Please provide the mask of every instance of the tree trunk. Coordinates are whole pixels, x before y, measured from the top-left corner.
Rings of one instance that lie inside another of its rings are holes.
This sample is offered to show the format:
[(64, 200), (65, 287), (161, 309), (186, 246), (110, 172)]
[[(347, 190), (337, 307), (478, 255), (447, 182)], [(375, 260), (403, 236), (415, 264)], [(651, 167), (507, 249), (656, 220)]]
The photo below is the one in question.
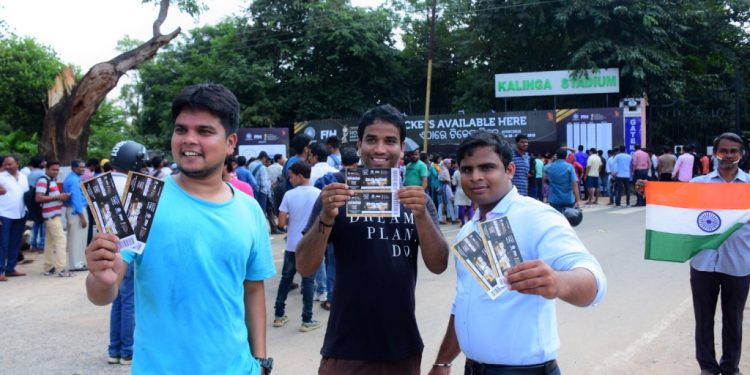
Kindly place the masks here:
[(168, 43), (180, 33), (180, 27), (168, 34), (162, 35), (159, 30), (166, 17), (170, 0), (161, 0), (159, 15), (153, 25), (153, 38), (132, 50), (123, 53), (109, 61), (95, 64), (81, 80), (70, 87), (65, 83), (65, 72), (61, 73), (60, 80), (50, 92), (39, 147), (41, 153), (49, 160), (57, 160), (67, 166), (73, 159), (86, 158), (90, 132), (90, 119), (106, 96), (117, 84), (121, 76), (129, 70), (154, 57), (160, 48)]

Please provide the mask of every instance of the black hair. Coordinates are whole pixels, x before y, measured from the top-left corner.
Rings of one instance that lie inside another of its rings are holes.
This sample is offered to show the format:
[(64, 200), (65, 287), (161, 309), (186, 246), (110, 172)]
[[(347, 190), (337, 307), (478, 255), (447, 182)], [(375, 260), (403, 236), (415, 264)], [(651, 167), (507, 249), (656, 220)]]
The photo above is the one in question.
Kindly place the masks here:
[(13, 154), (7, 154), (2, 157), (2, 162), (3, 164), (5, 160), (10, 157), (11, 158), (13, 158), (20, 167), (19, 157), (17, 155)]
[(318, 162), (325, 162), (328, 155), (328, 153), (325, 147), (325, 145), (320, 142), (317, 142), (312, 144), (310, 148), (311, 150), (311, 155), (313, 155), (317, 157), (318, 158)]
[(293, 165), (289, 167), (289, 170), (298, 175), (302, 175), (305, 179), (310, 179), (311, 167), (307, 162), (302, 161), (298, 161), (293, 164)]
[(29, 164), (34, 168), (41, 168), (41, 167), (45, 160), (44, 156), (40, 155), (35, 155), (30, 159), (30, 163)]
[(308, 136), (304, 134), (297, 134), (293, 139), (291, 145), (292, 148), (295, 152), (298, 155), (303, 153), (305, 148), (309, 145), (312, 139)]
[(429, 159), (429, 155), (425, 152), (420, 152), (419, 158), (422, 162), (427, 163)]
[(273, 158), (274, 162), (276, 162), (282, 159), (284, 157), (280, 154), (275, 154)]
[(232, 92), (222, 85), (218, 84), (207, 83), (189, 86), (185, 87), (179, 95), (172, 101), (172, 121), (174, 122), (181, 112), (186, 109), (195, 110), (204, 110), (209, 112), (219, 118), (221, 123), (225, 130), (227, 137), (232, 134), (236, 133), (239, 126), (239, 120), (240, 106), (235, 96)]
[(347, 166), (353, 165), (358, 163), (359, 157), (355, 148), (351, 147), (346, 147), (341, 150), (341, 161), (342, 165)]
[(558, 148), (560, 149), (557, 149), (555, 154), (558, 160), (565, 160), (567, 156), (567, 149), (563, 148)]
[(584, 147), (583, 145), (579, 145), (578, 147), (578, 151), (583, 151)]
[(247, 164), (247, 159), (245, 156), (241, 155), (239, 156), (237, 156), (236, 161), (239, 167), (240, 166), (246, 166)]
[(225, 158), (224, 166), (225, 165), (227, 169), (228, 174), (234, 171), (233, 161), (234, 163), (235, 161), (235, 157), (232, 155), (227, 155)]
[(729, 132), (725, 132), (720, 135), (714, 139), (713, 143), (713, 147), (714, 149), (718, 148), (718, 145), (720, 141), (725, 139), (728, 140), (735, 142), (739, 144), (741, 149), (744, 145), (744, 143), (739, 135)]
[(261, 159), (263, 158), (268, 159), (269, 156), (268, 155), (266, 151), (262, 151), (258, 154), (257, 159)]
[(152, 168), (156, 169), (161, 168), (161, 163), (162, 165), (163, 158), (159, 156), (153, 156), (150, 163)]
[(47, 161), (47, 162), (46, 168), (48, 169), (55, 165), (56, 165), (60, 166), (61, 164), (60, 162), (55, 160), (50, 160), (52, 161)]
[(336, 136), (330, 136), (325, 140), (325, 144), (335, 149), (339, 149), (341, 147), (341, 143), (340, 139)]
[(625, 152), (626, 149), (624, 145), (620, 145), (618, 149), (620, 153), (621, 152)]
[(71, 162), (71, 168), (76, 168), (82, 166), (84, 166), (84, 164), (83, 160), (77, 159), (73, 159)]
[(467, 156), (471, 156), (474, 150), (480, 147), (490, 147), (497, 153), (503, 164), (506, 170), (512, 161), (512, 149), (509, 143), (503, 139), (497, 134), (482, 130), (480, 130), (473, 133), (462, 141), (459, 145), (457, 153), (458, 164), (461, 165), (461, 161)]
[(393, 106), (389, 104), (385, 104), (370, 109), (364, 113), (358, 125), (358, 137), (360, 141), (362, 140), (366, 127), (373, 124), (378, 120), (382, 122), (392, 124), (399, 129), (400, 137), (400, 142), (403, 143), (406, 137), (406, 129), (403, 114)]
[[(515, 143), (517, 143), (521, 140), (524, 139), (528, 140), (528, 136), (525, 134), (517, 134), (515, 138)], [(507, 167), (507, 164), (506, 165)]]
[(113, 170), (113, 168), (110, 162), (106, 162), (101, 168), (103, 172), (108, 172)]

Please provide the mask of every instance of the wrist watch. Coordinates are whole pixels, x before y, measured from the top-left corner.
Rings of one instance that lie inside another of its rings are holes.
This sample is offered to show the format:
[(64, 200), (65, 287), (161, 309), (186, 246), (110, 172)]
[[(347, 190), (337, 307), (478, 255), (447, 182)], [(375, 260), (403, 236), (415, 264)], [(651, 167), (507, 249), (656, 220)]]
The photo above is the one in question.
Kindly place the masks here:
[(266, 370), (265, 374), (267, 375), (272, 373), (271, 372), (273, 367), (273, 358), (270, 357), (266, 358), (261, 358), (255, 357), (255, 358), (259, 363), (262, 368)]

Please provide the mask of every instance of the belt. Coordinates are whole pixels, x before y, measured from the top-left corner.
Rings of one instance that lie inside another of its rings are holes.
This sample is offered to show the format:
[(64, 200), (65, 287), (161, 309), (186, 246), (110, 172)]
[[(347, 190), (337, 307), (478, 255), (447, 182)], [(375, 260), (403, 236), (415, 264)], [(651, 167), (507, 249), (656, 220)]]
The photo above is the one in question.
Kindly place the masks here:
[(518, 366), (510, 365), (483, 364), (467, 358), (466, 363), (467, 370), (471, 370), (466, 374), (487, 375), (533, 375), (531, 374), (545, 375), (550, 374), (557, 369), (558, 365), (555, 359), (539, 364)]

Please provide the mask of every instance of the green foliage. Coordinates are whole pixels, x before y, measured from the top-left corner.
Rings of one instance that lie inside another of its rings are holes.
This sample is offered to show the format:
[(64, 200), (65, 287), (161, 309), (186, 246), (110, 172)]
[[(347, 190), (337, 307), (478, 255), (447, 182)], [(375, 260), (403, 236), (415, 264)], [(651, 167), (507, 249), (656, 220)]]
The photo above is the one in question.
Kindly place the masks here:
[(91, 134), (89, 138), (88, 151), (88, 156), (101, 159), (108, 158), (110, 151), (115, 144), (120, 141), (134, 138), (134, 133), (131, 126), (128, 124), (125, 110), (117, 106), (114, 102), (105, 99), (91, 118)]
[(23, 162), (29, 159), (38, 152), (37, 144), (38, 138), (36, 134), (34, 134), (30, 137), (22, 129), (19, 129), (8, 132), (0, 132), (0, 149), (4, 153), (9, 154), (11, 153), (19, 156)]
[(60, 62), (56, 54), (52, 49), (37, 42), (32, 38), (11, 35), (0, 40), (0, 93), (3, 99), (0, 103), (0, 133), (5, 133), (11, 130), (20, 130), (28, 137), (41, 130), (47, 96), (47, 89), (52, 86), (55, 77), (62, 69), (64, 65)]

